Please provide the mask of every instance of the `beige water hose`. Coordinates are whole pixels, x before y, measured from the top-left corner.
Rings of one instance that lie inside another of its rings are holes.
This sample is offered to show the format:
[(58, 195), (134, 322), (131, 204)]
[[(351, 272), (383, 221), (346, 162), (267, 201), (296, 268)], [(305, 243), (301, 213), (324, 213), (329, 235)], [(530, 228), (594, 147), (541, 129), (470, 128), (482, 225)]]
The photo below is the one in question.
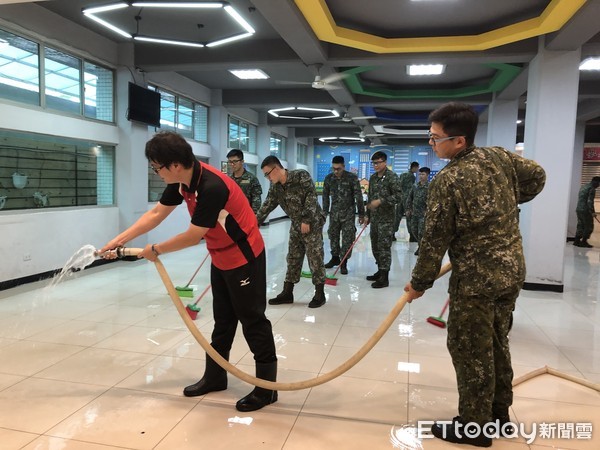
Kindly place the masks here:
[[(260, 379), (250, 375), (239, 369), (223, 358), (210, 344), (204, 337), (188, 314), (162, 262), (157, 257), (155, 264), (158, 272), (177, 311), (187, 327), (197, 341), (210, 357), (229, 373), (250, 384), (271, 390), (288, 391), (307, 389), (323, 384), (345, 373), (360, 361), (377, 343), (393, 323), (403, 309), (409, 298), (406, 292), (398, 300), (396, 304), (374, 333), (368, 340), (354, 355), (341, 365), (329, 372), (313, 378), (302, 381), (288, 383), (274, 382)], [(128, 248), (120, 249), (119, 256), (136, 256), (144, 249)], [(440, 271), (438, 278), (443, 276), (451, 270), (451, 266), (448, 262)]]
[[(272, 390), (287, 391), (302, 390), (323, 384), (345, 373), (363, 359), (366, 355), (377, 343), (386, 332), (403, 309), (408, 300), (408, 294), (404, 293), (374, 333), (367, 341), (354, 355), (341, 365), (329, 372), (313, 378), (302, 381), (289, 383), (273, 382), (254, 377), (237, 368), (219, 354), (204, 337), (188, 314), (162, 262), (157, 257), (155, 265), (173, 303), (183, 321), (196, 340), (209, 356), (225, 370), (243, 381), (253, 385)], [(513, 381), (513, 387), (541, 375), (550, 374), (584, 386), (600, 393), (600, 384), (566, 374), (546, 366), (521, 376)], [(117, 252), (119, 257), (126, 256), (136, 256), (144, 249), (136, 248), (122, 248)], [(451, 271), (451, 264), (447, 263), (441, 269), (437, 279)]]

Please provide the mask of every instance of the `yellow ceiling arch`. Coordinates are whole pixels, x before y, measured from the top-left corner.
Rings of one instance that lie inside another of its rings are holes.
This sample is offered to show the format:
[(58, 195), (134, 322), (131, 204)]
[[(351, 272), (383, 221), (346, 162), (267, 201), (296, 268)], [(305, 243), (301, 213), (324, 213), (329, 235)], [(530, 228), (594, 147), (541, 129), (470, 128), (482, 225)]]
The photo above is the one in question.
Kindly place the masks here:
[(396, 53), (474, 51), (484, 50), (559, 30), (584, 4), (587, 0), (552, 0), (540, 16), (476, 35), (428, 37), (412, 38), (386, 38), (338, 26), (328, 8), (325, 0), (295, 0), (296, 4), (320, 40), (375, 53)]

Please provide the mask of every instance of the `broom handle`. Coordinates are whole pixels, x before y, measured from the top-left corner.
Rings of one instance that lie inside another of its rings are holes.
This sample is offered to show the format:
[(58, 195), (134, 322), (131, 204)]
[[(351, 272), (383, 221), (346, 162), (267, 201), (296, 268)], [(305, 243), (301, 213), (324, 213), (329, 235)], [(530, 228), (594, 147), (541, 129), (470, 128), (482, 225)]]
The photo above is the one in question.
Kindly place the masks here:
[(203, 297), (211, 287), (211, 284), (209, 284), (204, 290), (193, 304), (193, 306), (196, 306)]
[(199, 266), (194, 273), (191, 278), (185, 286), (186, 287), (188, 287), (196, 276), (199, 271), (207, 259), (209, 255), (209, 253), (208, 252), (202, 261)]
[(336, 274), (341, 267), (356, 243), (360, 237), (367, 226), (367, 224), (364, 224), (358, 235), (352, 244), (349, 248), (344, 256), (336, 269), (331, 277), (335, 277)]
[(450, 298), (448, 297), (444, 305), (439, 317), (442, 318), (448, 307), (449, 306)]

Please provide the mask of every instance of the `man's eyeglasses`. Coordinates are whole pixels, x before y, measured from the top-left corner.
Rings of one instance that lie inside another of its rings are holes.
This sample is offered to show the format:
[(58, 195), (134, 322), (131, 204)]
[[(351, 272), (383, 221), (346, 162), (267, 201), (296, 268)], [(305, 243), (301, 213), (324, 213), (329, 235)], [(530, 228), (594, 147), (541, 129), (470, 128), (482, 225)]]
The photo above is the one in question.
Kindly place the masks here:
[(161, 169), (165, 167), (165, 165), (161, 165), (158, 167), (156, 167), (152, 165), (150, 165), (151, 170), (156, 174), (158, 174)]
[(371, 164), (375, 166), (379, 165), (380, 164), (387, 162), (383, 160), (379, 160), (377, 161), (371, 161)]
[(241, 161), (241, 159), (236, 159), (238, 160), (228, 160), (227, 163), (231, 165), (233, 165)]
[(275, 165), (272, 169), (271, 167), (271, 170), (265, 173), (264, 174), (265, 178), (269, 178), (270, 175), (276, 167)]
[(432, 141), (434, 145), (437, 145), (439, 143), (457, 138), (458, 136), (453, 136), (445, 137), (441, 138), (437, 137), (430, 132), (428, 132), (428, 137), (430, 141)]

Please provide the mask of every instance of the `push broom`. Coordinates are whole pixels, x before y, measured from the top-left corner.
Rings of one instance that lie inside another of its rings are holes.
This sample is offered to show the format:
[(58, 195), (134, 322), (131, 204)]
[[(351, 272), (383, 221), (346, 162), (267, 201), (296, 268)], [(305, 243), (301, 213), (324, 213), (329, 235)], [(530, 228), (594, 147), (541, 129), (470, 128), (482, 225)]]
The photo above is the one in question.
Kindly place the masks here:
[(197, 306), (200, 301), (203, 297), (208, 291), (211, 287), (210, 283), (193, 304), (187, 304), (186, 306), (186, 310), (192, 320), (196, 320), (198, 312), (202, 309), (198, 306)]
[(188, 282), (185, 286), (176, 286), (175, 288), (178, 293), (180, 297), (193, 297), (193, 293), (194, 289), (190, 285), (207, 259), (209, 255), (208, 252), (205, 257), (200, 264)]
[(428, 322), (438, 327), (442, 328), (446, 328), (446, 322), (443, 318), (443, 316), (445, 312), (449, 305), (450, 298), (448, 298), (445, 303), (439, 316), (438, 317), (434, 316), (431, 316), (427, 318), (427, 322)]
[(358, 235), (352, 244), (349, 248), (334, 272), (331, 276), (326, 275), (325, 284), (336, 286), (337, 284), (337, 279), (335, 276), (346, 260), (348, 256), (360, 237), (367, 226), (367, 224), (364, 224)]

